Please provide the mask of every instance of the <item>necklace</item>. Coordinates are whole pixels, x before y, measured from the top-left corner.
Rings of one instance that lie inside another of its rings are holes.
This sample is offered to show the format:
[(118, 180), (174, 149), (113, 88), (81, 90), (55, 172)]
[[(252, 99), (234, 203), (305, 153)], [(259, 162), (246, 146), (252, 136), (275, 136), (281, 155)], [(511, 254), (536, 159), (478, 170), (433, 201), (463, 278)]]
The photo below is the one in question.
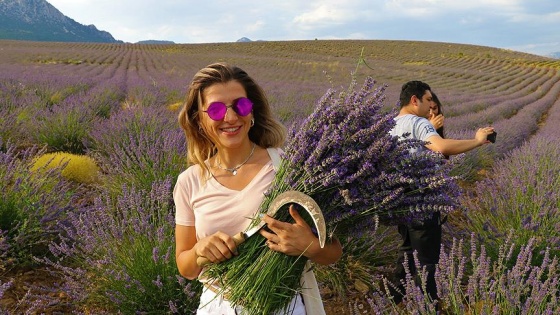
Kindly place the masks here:
[(248, 161), (252, 156), (254, 152), (256, 145), (257, 144), (253, 143), (252, 149), (249, 155), (248, 156), (243, 162), (232, 168), (227, 168), (221, 165), (221, 164), (217, 158), (216, 160), (217, 166), (222, 169), (224, 170), (232, 173), (232, 175), (236, 175), (239, 168), (243, 166), (244, 164), (248, 162)]

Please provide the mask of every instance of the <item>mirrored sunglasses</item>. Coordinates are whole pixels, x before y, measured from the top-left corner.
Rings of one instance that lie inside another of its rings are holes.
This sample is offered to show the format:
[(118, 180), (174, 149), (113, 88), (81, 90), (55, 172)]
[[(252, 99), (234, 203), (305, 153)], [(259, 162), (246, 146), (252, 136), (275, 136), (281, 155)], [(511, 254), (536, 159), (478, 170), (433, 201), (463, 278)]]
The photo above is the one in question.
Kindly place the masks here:
[(252, 112), (253, 105), (252, 101), (244, 97), (242, 97), (236, 100), (235, 100), (233, 104), (229, 106), (222, 102), (214, 102), (210, 104), (207, 110), (204, 110), (212, 120), (217, 121), (223, 120), (226, 114), (228, 108), (232, 108), (236, 114), (243, 117), (248, 115)]

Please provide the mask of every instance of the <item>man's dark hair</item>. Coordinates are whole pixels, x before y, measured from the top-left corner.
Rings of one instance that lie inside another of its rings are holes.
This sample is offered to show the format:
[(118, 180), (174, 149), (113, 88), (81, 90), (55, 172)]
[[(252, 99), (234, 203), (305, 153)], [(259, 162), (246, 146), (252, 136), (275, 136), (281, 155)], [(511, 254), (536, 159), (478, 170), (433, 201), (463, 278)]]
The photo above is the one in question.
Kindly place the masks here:
[(421, 81), (415, 81), (410, 81), (404, 84), (402, 87), (399, 100), (401, 107), (405, 106), (409, 103), (412, 96), (414, 95), (421, 100), (423, 96), (427, 90), (432, 90), (428, 84)]

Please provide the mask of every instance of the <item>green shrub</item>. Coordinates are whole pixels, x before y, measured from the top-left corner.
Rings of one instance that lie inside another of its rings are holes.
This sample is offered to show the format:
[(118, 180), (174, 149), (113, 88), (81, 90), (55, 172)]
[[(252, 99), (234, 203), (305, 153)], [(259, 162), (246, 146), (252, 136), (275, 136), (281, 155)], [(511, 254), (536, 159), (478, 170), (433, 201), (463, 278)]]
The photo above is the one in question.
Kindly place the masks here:
[(176, 125), (175, 117), (165, 108), (140, 108), (138, 109), (124, 110), (113, 114), (109, 119), (100, 121), (96, 123), (91, 133), (92, 149), (95, 158), (99, 163), (103, 174), (102, 179), (103, 185), (107, 190), (112, 191), (115, 196), (119, 194), (123, 186), (150, 189), (154, 181), (162, 180), (169, 176), (175, 176), (184, 169), (185, 159), (184, 153), (186, 144), (184, 134)]
[(34, 113), (34, 118), (26, 123), (30, 132), (36, 144), (47, 145), (51, 151), (61, 151), (79, 154), (85, 153), (86, 149), (85, 142), (89, 136), (91, 125), (97, 116), (91, 113), (87, 108), (83, 108), (80, 104), (65, 105), (55, 105), (51, 110), (40, 110)]
[(196, 309), (201, 288), (200, 281), (188, 281), (180, 276), (175, 262), (174, 247), (174, 206), (172, 198), (172, 182), (169, 176), (165, 181), (154, 182), (151, 190), (124, 189), (121, 195), (115, 198), (106, 191), (96, 198), (93, 205), (84, 208), (80, 215), (71, 215), (68, 221), (69, 225), (67, 237), (61, 242), (52, 245), (51, 249), (57, 258), (55, 261), (48, 261), (64, 278), (66, 284), (61, 288), (68, 296), (72, 296), (74, 305), (102, 307), (106, 310), (123, 314), (167, 314), (171, 313), (190, 314)]
[(51, 241), (56, 240), (62, 231), (58, 223), (63, 222), (66, 215), (73, 205), (72, 196), (74, 192), (69, 182), (63, 180), (57, 175), (55, 170), (35, 174), (29, 171), (30, 162), (38, 150), (31, 148), (19, 153), (13, 145), (7, 144), (7, 152), (0, 152), (0, 180), (4, 186), (0, 193), (0, 233), (4, 239), (4, 253), (3, 261), (8, 267), (34, 265), (34, 257), (40, 257), (48, 254), (48, 245)]
[(57, 169), (64, 178), (79, 183), (90, 184), (98, 181), (99, 175), (99, 169), (95, 161), (91, 157), (84, 155), (79, 155), (63, 152), (56, 152), (54, 153), (48, 153), (41, 155), (34, 160), (31, 170), (35, 172), (37, 171)]
[(398, 246), (399, 238), (396, 227), (392, 226), (379, 226), (364, 235), (348, 236), (340, 239), (343, 246), (343, 255), (339, 261), (330, 265), (315, 265), (316, 275), (318, 282), (332, 290), (337, 297), (344, 299), (348, 292), (355, 290), (363, 292), (372, 288), (373, 283), (377, 281), (380, 275), (386, 272), (387, 266), (392, 266), (396, 260), (396, 255)]

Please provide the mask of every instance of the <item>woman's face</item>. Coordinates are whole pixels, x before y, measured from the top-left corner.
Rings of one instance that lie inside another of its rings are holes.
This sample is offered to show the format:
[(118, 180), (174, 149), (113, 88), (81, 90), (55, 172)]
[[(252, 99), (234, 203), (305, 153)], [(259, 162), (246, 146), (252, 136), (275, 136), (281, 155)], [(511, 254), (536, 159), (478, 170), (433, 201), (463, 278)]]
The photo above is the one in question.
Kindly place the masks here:
[(228, 106), (224, 117), (220, 120), (212, 120), (206, 112), (200, 112), (200, 122), (205, 132), (212, 141), (218, 148), (234, 148), (242, 146), (245, 142), (250, 141), (248, 135), (251, 125), (251, 120), (253, 116), (252, 112), (245, 116), (238, 115), (230, 106), (241, 98), (246, 98), (247, 94), (243, 86), (238, 81), (230, 81), (226, 83), (216, 83), (206, 88), (203, 93), (204, 104), (202, 110), (203, 111), (207, 110), (210, 105), (215, 102), (220, 102)]
[(439, 112), (439, 108), (436, 102), (432, 101), (430, 105), (430, 115), (436, 116), (440, 114)]

